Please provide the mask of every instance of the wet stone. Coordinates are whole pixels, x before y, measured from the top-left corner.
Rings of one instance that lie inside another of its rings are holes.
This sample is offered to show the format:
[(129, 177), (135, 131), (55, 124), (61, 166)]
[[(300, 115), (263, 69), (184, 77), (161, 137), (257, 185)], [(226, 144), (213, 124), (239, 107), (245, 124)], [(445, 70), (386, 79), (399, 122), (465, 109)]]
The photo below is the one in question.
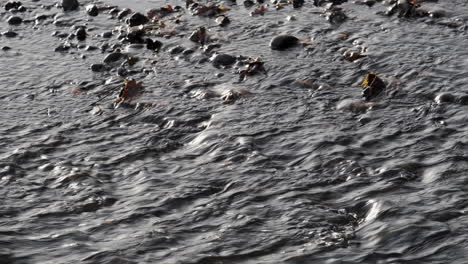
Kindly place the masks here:
[(131, 13), (131, 10), (127, 8), (121, 11), (117, 14), (117, 18), (120, 20), (127, 16)]
[(453, 94), (449, 93), (441, 93), (437, 95), (434, 100), (437, 104), (452, 103), (455, 101), (455, 96)]
[(18, 1), (9, 1), (4, 5), (4, 9), (7, 11), (11, 10), (12, 9), (17, 9), (22, 6), (22, 3)]
[(1, 50), (6, 51), (11, 49), (11, 47), (7, 46), (3, 46), (1, 49)]
[(464, 95), (460, 96), (457, 100), (457, 104), (458, 103), (462, 105), (468, 105), (468, 95)]
[(12, 16), (7, 19), (8, 24), (13, 25), (17, 25), (21, 24), (23, 20), (22, 19), (21, 17), (16, 16)]
[(147, 17), (140, 13), (133, 13), (130, 18), (127, 20), (127, 24), (132, 27), (135, 26), (137, 26), (145, 24), (149, 22), (149, 20)]
[(105, 71), (105, 65), (103, 64), (92, 64), (90, 67), (93, 72), (101, 72)]
[(215, 22), (220, 26), (223, 27), (230, 23), (230, 19), (228, 17), (224, 16), (219, 16), (221, 17), (216, 18)]
[(173, 55), (179, 54), (183, 52), (185, 48), (181, 46), (177, 45), (179, 46), (172, 47), (174, 48), (169, 49), (169, 53)]
[(99, 13), (98, 7), (96, 5), (92, 4), (87, 6), (86, 7), (86, 11), (89, 16), (97, 16)]
[(85, 28), (81, 27), (79, 28), (75, 31), (76, 38), (81, 41), (85, 40), (87, 35)]
[(111, 31), (106, 31), (108, 32), (104, 32), (100, 35), (104, 38), (111, 38), (113, 34)]
[(163, 45), (163, 43), (162, 42), (158, 40), (153, 40), (148, 38), (144, 41), (146, 42), (146, 47), (147, 49), (155, 51), (159, 51)]
[(278, 35), (273, 38), (270, 43), (270, 48), (273, 50), (284, 50), (293, 47), (299, 43), (299, 39), (296, 37), (289, 35)]
[(103, 62), (107, 64), (119, 61), (123, 56), (123, 54), (119, 52), (115, 52), (108, 54), (103, 60)]
[(12, 38), (17, 36), (18, 34), (15, 32), (11, 30), (7, 30), (9, 31), (2, 32), (1, 35), (6, 37), (8, 38)]
[(79, 2), (76, 0), (62, 0), (61, 3), (61, 5), (64, 11), (70, 11), (77, 10), (79, 6)]
[(182, 54), (186, 56), (187, 55), (188, 55), (192, 54), (196, 51), (192, 49), (187, 49), (185, 50), (184, 50)]
[(236, 62), (236, 58), (234, 56), (226, 54), (214, 54), (210, 59), (214, 66), (228, 66), (233, 64)]

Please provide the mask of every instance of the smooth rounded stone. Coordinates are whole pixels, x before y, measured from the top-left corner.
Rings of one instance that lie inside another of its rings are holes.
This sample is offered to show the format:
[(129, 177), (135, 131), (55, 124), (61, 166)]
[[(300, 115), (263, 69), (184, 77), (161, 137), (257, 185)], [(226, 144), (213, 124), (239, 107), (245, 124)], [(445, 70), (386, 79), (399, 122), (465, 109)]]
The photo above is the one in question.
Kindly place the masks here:
[(116, 62), (123, 58), (123, 54), (120, 52), (113, 52), (109, 54), (103, 59), (104, 64), (105, 63), (108, 64)]
[(17, 11), (20, 12), (26, 12), (27, 9), (25, 8), (27, 7), (21, 6), (17, 8)]
[(286, 18), (287, 21), (296, 21), (297, 20), (296, 16), (292, 15), (288, 16)]
[(11, 47), (7, 46), (3, 46), (1, 49), (1, 50), (6, 51), (11, 49)]
[(11, 30), (7, 30), (9, 31), (2, 32), (1, 35), (6, 37), (8, 38), (12, 38), (17, 36), (18, 34), (15, 32)]
[(22, 6), (22, 3), (18, 1), (9, 1), (4, 5), (4, 9), (7, 11), (11, 10), (12, 9), (17, 9)]
[(149, 19), (145, 16), (142, 14), (137, 12), (137, 13), (132, 14), (127, 20), (127, 24), (131, 27), (137, 26), (145, 24), (149, 22)]
[(459, 97), (458, 96), (457, 103), (458, 103), (462, 105), (468, 105), (468, 95), (463, 95)]
[(234, 64), (236, 61), (236, 57), (226, 54), (214, 54), (210, 59), (211, 62), (216, 66), (228, 66)]
[(104, 32), (100, 35), (104, 38), (111, 38), (113, 34), (111, 31), (105, 31), (107, 32)]
[(100, 64), (98, 63), (96, 64), (92, 64), (90, 67), (90, 69), (94, 72), (102, 72), (106, 70), (104, 69), (106, 69), (104, 64)]
[(169, 53), (173, 55), (179, 54), (183, 52), (185, 49), (184, 47), (177, 45), (179, 46), (171, 47), (173, 48), (169, 49)]
[(64, 11), (72, 11), (78, 9), (79, 5), (79, 2), (76, 0), (61, 0), (61, 5)]
[(22, 19), (21, 17), (16, 16), (12, 16), (7, 19), (8, 24), (13, 25), (17, 25), (21, 24), (23, 20)]
[(437, 95), (434, 100), (437, 104), (450, 103), (454, 102), (455, 100), (455, 96), (453, 94), (449, 93), (441, 93)]
[(271, 41), (269, 45), (272, 50), (284, 50), (293, 47), (299, 43), (299, 39), (298, 38), (291, 35), (277, 35), (279, 36), (275, 36)]
[(89, 16), (97, 16), (99, 14), (99, 10), (97, 6), (93, 4), (91, 4), (86, 6), (86, 11)]
[(81, 41), (85, 40), (87, 35), (85, 28), (81, 27), (79, 28), (75, 31), (75, 35), (78, 40)]

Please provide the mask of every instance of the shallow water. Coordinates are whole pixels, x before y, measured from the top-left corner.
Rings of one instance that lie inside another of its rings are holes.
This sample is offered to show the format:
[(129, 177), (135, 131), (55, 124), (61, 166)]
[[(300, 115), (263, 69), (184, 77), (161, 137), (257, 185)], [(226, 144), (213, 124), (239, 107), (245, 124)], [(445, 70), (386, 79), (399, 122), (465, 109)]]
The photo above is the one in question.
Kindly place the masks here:
[[(352, 2), (341, 5), (350, 19), (339, 25), (330, 24), (309, 1), (300, 9), (268, 9), (264, 16), (248, 16), (253, 9), (227, 3), (231, 24), (225, 28), (216, 27), (213, 19), (184, 15), (181, 25), (167, 24), (179, 34), (169, 39), (159, 38), (165, 45), (158, 54), (143, 50), (129, 50), (141, 60), (128, 70), (136, 72), (129, 76), (143, 82), (144, 93), (138, 100), (144, 106), (113, 108), (113, 102), (123, 81), (114, 70), (93, 74), (89, 65), (102, 61), (106, 54), (75, 47), (65, 52), (53, 51), (63, 40), (51, 35), (55, 31), (69, 33), (72, 24), (87, 24), (89, 36), (84, 44), (98, 46), (104, 43), (117, 43), (116, 34), (109, 40), (98, 35), (125, 24), (104, 13), (89, 19), (82, 10), (65, 14), (54, 6), (50, 10), (40, 9), (41, 4), (50, 5), (53, 1), (23, 2), (31, 11), (19, 15), (27, 19), (39, 14), (60, 14), (63, 27), (51, 18), (37, 24), (25, 23), (19, 26), (8, 26), (5, 21), (11, 15), (2, 9), (0, 19), (1, 30), (12, 28), (20, 35), (15, 38), (0, 37), (0, 46), (10, 46), (12, 50), (0, 52), (0, 96), (2, 116), (0, 130), (0, 192), (4, 202), (0, 204), (0, 263), (407, 263), (466, 263), (468, 218), (467, 213), (468, 151), (467, 106), (456, 100), (468, 93), (467, 2), (463, 0), (422, 3), (427, 9), (445, 9), (447, 16), (439, 18), (400, 18), (378, 15), (387, 8), (380, 2), (369, 8)], [(220, 40), (220, 52), (234, 55), (261, 56), (268, 73), (249, 77), (241, 83), (235, 68), (218, 68), (199, 60), (207, 56), (187, 37), (199, 25), (210, 26), (209, 34)], [(390, 87), (381, 105), (368, 109), (349, 106), (361, 99), (360, 82), (369, 71), (376, 72)], [(281, 33), (314, 39), (314, 45), (296, 47), (285, 51), (273, 51), (267, 46), (272, 37)], [(225, 104), (219, 95), (231, 89), (251, 92), (231, 104)], [(366, 49), (365, 57), (354, 62), (345, 61), (342, 55), (345, 49)], [(135, 1), (133, 9), (140, 10), (181, 2)], [(195, 50), (191, 55), (172, 55), (167, 51), (177, 45)], [(437, 104), (434, 99), (441, 92), (454, 94), (455, 102)], [(111, 1), (123, 8), (129, 1)], [(296, 16), (295, 21), (287, 21), (286, 16)], [(296, 81), (310, 79), (306, 85)], [(341, 32), (350, 37), (343, 41)], [(208, 85), (187, 85), (204, 82)]]

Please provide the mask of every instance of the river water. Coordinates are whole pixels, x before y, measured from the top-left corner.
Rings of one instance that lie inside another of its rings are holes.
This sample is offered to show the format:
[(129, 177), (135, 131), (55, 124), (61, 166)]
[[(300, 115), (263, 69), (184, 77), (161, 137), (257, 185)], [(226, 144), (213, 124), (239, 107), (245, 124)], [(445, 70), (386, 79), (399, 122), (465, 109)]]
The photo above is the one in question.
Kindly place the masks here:
[[(157, 38), (165, 44), (159, 53), (122, 46), (123, 50), (141, 60), (128, 69), (130, 77), (143, 82), (144, 91), (137, 107), (114, 107), (113, 103), (123, 82), (114, 68), (97, 74), (89, 69), (92, 64), (101, 62), (109, 51), (85, 50), (86, 45), (116, 44), (118, 27), (125, 25), (104, 11), (97, 17), (89, 18), (83, 10), (65, 13), (56, 7), (42, 8), (55, 2), (23, 0), (28, 12), (15, 14), (28, 20), (39, 14), (52, 15), (45, 20), (12, 26), (5, 23), (11, 13), (0, 10), (0, 28), (4, 31), (10, 28), (19, 34), (15, 38), (0, 37), (0, 46), (9, 46), (10, 50), (0, 51), (0, 195), (0, 263), (197, 263), (201, 264), (250, 263), (468, 263), (468, 186), (468, 57), (467, 40), (468, 4), (467, 0), (425, 1), (421, 6), (442, 16), (414, 18), (381, 15), (388, 7), (379, 1), (371, 7), (350, 2), (340, 6), (348, 17), (343, 23), (331, 24), (309, 0), (300, 10), (287, 6), (277, 11), (271, 4), (263, 16), (249, 16), (252, 9), (226, 2), (231, 23), (222, 29), (212, 19), (183, 14), (178, 25), (167, 22), (168, 31), (177, 31), (172, 38)], [(209, 34), (221, 44), (217, 51), (237, 56), (260, 56), (267, 71), (240, 81), (235, 67), (220, 68), (202, 60), (206, 57), (197, 44), (188, 41), (189, 33), (202, 24), (209, 28)], [(357, 106), (361, 99), (360, 82), (368, 72), (376, 72), (388, 85), (388, 91), (373, 107)], [(285, 33), (313, 41), (312, 45), (294, 47), (284, 51), (273, 51), (267, 46), (273, 36)], [(56, 37), (62, 33), (70, 33), (72, 24), (87, 26), (88, 38), (62, 53), (53, 50), (67, 40)], [(121, 1), (108, 3), (141, 11), (168, 4), (186, 6), (183, 2)], [(343, 52), (349, 49), (364, 51), (364, 57), (351, 63), (343, 58)], [(226, 103), (220, 95), (230, 91), (243, 93), (236, 102)], [(169, 52), (177, 45), (194, 52), (176, 54)], [(100, 34), (112, 30), (112, 38), (103, 38)]]

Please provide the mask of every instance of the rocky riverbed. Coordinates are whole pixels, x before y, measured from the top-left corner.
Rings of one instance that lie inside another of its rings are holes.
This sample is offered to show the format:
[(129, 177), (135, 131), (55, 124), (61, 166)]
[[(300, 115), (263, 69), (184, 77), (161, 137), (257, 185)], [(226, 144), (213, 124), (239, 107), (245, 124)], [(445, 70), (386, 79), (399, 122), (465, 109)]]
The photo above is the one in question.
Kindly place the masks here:
[(0, 130), (0, 191), (3, 201), (0, 205), (0, 263), (350, 263), (466, 263), (468, 221), (466, 191), (468, 164), (468, 54), (467, 45), (468, 4), (466, 0), (441, 1), (313, 0), (271, 1), (252, 0), (224, 1), (78, 1), (27, 0), (2, 2), (0, 14), (0, 96), (2, 116)]

